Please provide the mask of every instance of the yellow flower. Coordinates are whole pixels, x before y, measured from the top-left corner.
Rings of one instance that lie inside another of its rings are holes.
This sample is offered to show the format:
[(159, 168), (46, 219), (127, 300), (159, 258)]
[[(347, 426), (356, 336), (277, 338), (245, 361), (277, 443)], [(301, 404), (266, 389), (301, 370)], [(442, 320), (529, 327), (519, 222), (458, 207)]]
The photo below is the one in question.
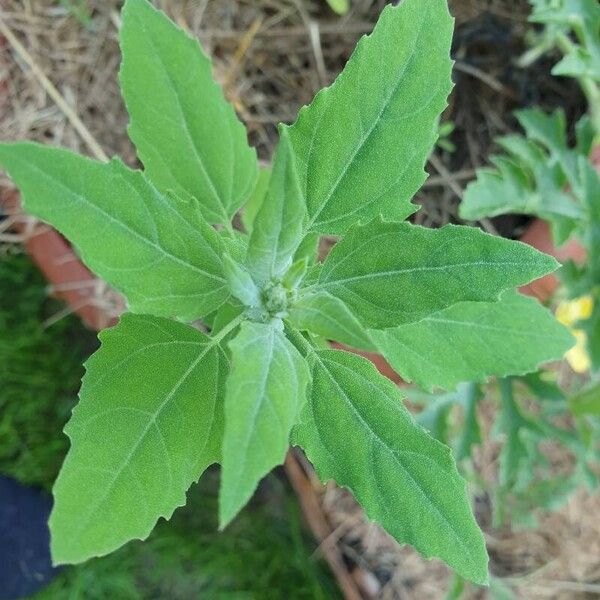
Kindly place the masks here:
[(587, 336), (583, 330), (575, 328), (574, 324), (580, 321), (588, 319), (591, 316), (593, 307), (593, 299), (590, 295), (586, 295), (574, 300), (570, 301), (561, 302), (556, 311), (556, 317), (558, 321), (569, 328), (576, 340), (576, 345), (566, 353), (565, 357), (573, 370), (578, 373), (584, 373), (588, 371), (591, 365), (589, 356), (586, 348)]

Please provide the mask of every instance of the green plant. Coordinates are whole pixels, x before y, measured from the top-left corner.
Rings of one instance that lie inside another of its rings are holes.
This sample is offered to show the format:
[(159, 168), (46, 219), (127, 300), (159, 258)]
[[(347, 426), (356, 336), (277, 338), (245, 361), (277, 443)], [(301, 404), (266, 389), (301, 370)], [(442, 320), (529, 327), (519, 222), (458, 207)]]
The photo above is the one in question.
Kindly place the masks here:
[[(466, 487), (448, 450), (415, 423), (403, 405), (400, 390), (357, 354), (326, 349), (327, 338), (361, 349), (378, 349), (406, 376), (425, 386), (452, 386), (459, 381), (534, 370), (540, 362), (562, 356), (572, 338), (539, 304), (516, 295), (514, 288), (557, 268), (554, 260), (523, 244), (493, 237), (471, 227), (451, 226), (432, 231), (403, 222), (418, 208), (409, 201), (425, 178), (424, 163), (436, 140), (439, 118), (451, 88), (449, 51), (453, 25), (445, 0), (412, 0), (385, 9), (372, 35), (363, 39), (342, 74), (331, 87), (319, 93), (291, 127), (283, 126), (265, 193), (253, 192), (258, 172), (255, 152), (247, 146), (246, 132), (211, 77), (210, 63), (194, 42), (144, 0), (127, 0), (123, 9), (121, 85), (131, 120), (129, 132), (146, 170), (132, 171), (117, 159), (101, 164), (63, 150), (24, 143), (0, 145), (0, 162), (22, 190), (25, 208), (56, 226), (75, 244), (86, 264), (127, 296), (129, 309), (116, 326), (100, 334), (101, 348), (87, 362), (79, 402), (66, 429), (72, 445), (54, 489), (55, 505), (50, 521), (54, 561), (66, 564), (109, 553), (133, 538), (145, 538), (160, 517), (168, 518), (185, 500), (186, 490), (212, 462), (222, 464), (218, 522), (224, 528), (250, 498), (259, 480), (284, 459), (289, 443), (302, 447), (323, 480), (333, 479), (351, 489), (368, 514), (402, 542), (409, 542), (425, 555), (443, 558), (462, 576), (481, 583), (488, 579), (485, 545), (470, 508)], [(323, 263), (316, 262), (316, 242), (323, 233), (342, 237)], [(243, 217), (247, 233), (233, 230), (232, 218), (250, 195), (252, 210)], [(453, 353), (446, 365), (439, 347), (444, 344)], [(506, 323), (508, 311), (520, 327)]]
[(338, 14), (342, 15), (347, 14), (350, 8), (350, 4), (349, 0), (326, 0), (331, 9)]
[(454, 153), (456, 150), (456, 145), (451, 141), (451, 136), (455, 129), (455, 125), (453, 121), (446, 121), (442, 123), (441, 122), (438, 131), (438, 135), (437, 146), (442, 149), (450, 153)]
[(553, 69), (552, 74), (571, 77), (578, 81), (588, 101), (588, 113), (574, 127), (575, 144), (568, 144), (569, 133), (564, 113), (560, 110), (548, 115), (537, 109), (520, 110), (516, 115), (527, 136), (510, 135), (496, 140), (505, 153), (491, 158), (495, 168), (479, 170), (476, 181), (467, 188), (460, 210), (463, 218), (472, 219), (509, 213), (520, 213), (538, 216), (550, 223), (556, 245), (560, 246), (573, 237), (579, 240), (587, 251), (587, 259), (582, 266), (568, 260), (559, 272), (563, 287), (560, 293), (570, 299), (589, 297), (591, 308), (575, 325), (587, 333), (587, 348), (595, 378), (600, 370), (600, 201), (600, 177), (590, 161), (590, 153), (600, 142), (600, 5), (594, 0), (532, 0), (533, 9), (531, 20), (544, 26), (536, 36), (534, 47), (523, 57), (522, 64), (528, 64), (548, 50), (560, 50), (564, 56)]
[(60, 0), (60, 4), (66, 8), (81, 24), (87, 27), (91, 25), (91, 10), (89, 6), (88, 0)]
[[(408, 397), (423, 408), (416, 420), (439, 440), (453, 448), (466, 476), (490, 494), (493, 499), (494, 525), (500, 525), (509, 520), (513, 525), (536, 526), (536, 510), (554, 510), (567, 500), (573, 491), (585, 485), (594, 490), (599, 483), (593, 465), (600, 463), (600, 454), (596, 445), (598, 423), (580, 421), (575, 428), (570, 419), (564, 419), (569, 412), (569, 400), (551, 378), (551, 373), (536, 373), (521, 377), (501, 379), (496, 385), (484, 387), (473, 383), (462, 384), (455, 392), (433, 394), (411, 392)], [(484, 443), (479, 406), (485, 398), (488, 403), (488, 410), (484, 412), (484, 420), (489, 419), (490, 404), (493, 408), (494, 422), (489, 438), (501, 441), (497, 478), (493, 483), (482, 481), (472, 464), (474, 448)], [(562, 462), (559, 466), (551, 459), (559, 455)]]
[(52, 485), (68, 448), (67, 440), (55, 433), (61, 430), (75, 403), (82, 373), (81, 362), (96, 346), (95, 336), (86, 330), (76, 318), (71, 316), (62, 319), (46, 329), (42, 323), (61, 309), (60, 304), (48, 298), (44, 279), (25, 255), (9, 255), (0, 259), (0, 440), (0, 473), (14, 477), (26, 484), (39, 485), (49, 489)]
[[(217, 505), (218, 473), (214, 469), (190, 490), (186, 508), (176, 514), (170, 524), (160, 523), (145, 544), (131, 544), (106, 557), (63, 569), (52, 584), (34, 597), (40, 600), (85, 600), (167, 598), (183, 600), (205, 596), (226, 600), (279, 599), (285, 590), (294, 589), (294, 597), (306, 599), (336, 599), (335, 586), (323, 562), (311, 556), (312, 544), (305, 539), (298, 508), (291, 492), (273, 475), (265, 481), (260, 494), (269, 501), (256, 503), (237, 520), (224, 536), (216, 533), (215, 510)], [(25, 484), (51, 489), (68, 448), (68, 439), (55, 434), (64, 426), (75, 403), (84, 358), (96, 345), (96, 336), (74, 316), (67, 316), (45, 329), (41, 323), (62, 309), (61, 303), (47, 297), (47, 283), (26, 255), (7, 255), (0, 262), (0, 451), (0, 474), (9, 476)]]

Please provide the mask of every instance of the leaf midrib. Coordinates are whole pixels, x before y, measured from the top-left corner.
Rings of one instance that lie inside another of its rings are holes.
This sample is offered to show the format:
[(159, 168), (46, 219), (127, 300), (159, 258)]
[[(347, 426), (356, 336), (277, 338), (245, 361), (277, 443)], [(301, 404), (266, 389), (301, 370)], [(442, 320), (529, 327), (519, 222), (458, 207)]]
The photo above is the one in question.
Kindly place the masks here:
[[(474, 261), (463, 263), (453, 263), (445, 265), (412, 267), (410, 268), (376, 272), (361, 274), (349, 277), (344, 277), (337, 279), (327, 279), (303, 288), (305, 291), (315, 288), (322, 288), (341, 286), (354, 282), (382, 278), (388, 278), (393, 276), (402, 275), (420, 272), (432, 272), (447, 271), (458, 268), (473, 267), (520, 267), (527, 266), (527, 263), (518, 261)], [(327, 275), (328, 277), (335, 272), (335, 265)]]
[(105, 491), (92, 506), (88, 511), (87, 517), (77, 526), (72, 534), (72, 539), (77, 539), (79, 535), (90, 523), (95, 513), (108, 497), (112, 491), (116, 483), (126, 469), (130, 467), (131, 460), (146, 437), (148, 433), (162, 413), (178, 391), (209, 351), (219, 344), (221, 340), (210, 340), (206, 345), (204, 351), (193, 361), (154, 412), (147, 411), (152, 416), (127, 456), (115, 470), (115, 475), (108, 485)]
[[(191, 263), (180, 258), (133, 229), (124, 222), (117, 219), (103, 209), (72, 189), (68, 187), (58, 179), (39, 168), (34, 162), (28, 163), (28, 167), (39, 173), (42, 178), (45, 178), (58, 187), (64, 190), (73, 198), (101, 215), (118, 228), (123, 230), (143, 243), (177, 263), (193, 270), (208, 278), (218, 281), (225, 286), (226, 282), (224, 279), (202, 269)], [(16, 160), (23, 162), (15, 153)], [(24, 205), (28, 204), (26, 199)]]
[(380, 122), (384, 113), (388, 108), (393, 98), (399, 87), (403, 77), (406, 71), (412, 63), (415, 55), (418, 44), (418, 40), (426, 20), (425, 15), (419, 24), (419, 28), (415, 37), (415, 43), (407, 60), (396, 82), (391, 88), (389, 95), (385, 98), (379, 113), (367, 132), (362, 138), (354, 151), (346, 163), (337, 179), (329, 190), (316, 213), (309, 219), (305, 229), (308, 233), (311, 231), (314, 224), (329, 202), (343, 179), (366, 143), (370, 138), (377, 126)]
[[(416, 455), (425, 460), (430, 460), (436, 463), (439, 468), (447, 472), (443, 467), (429, 456), (412, 451), (400, 450), (391, 449), (373, 429), (369, 426), (335, 378), (326, 366), (327, 359), (322, 359), (317, 352), (313, 350), (314, 355), (323, 368), (327, 373), (329, 378), (345, 400), (348, 406), (362, 424), (373, 440), (377, 441), (391, 455), (413, 483), (421, 495), (439, 516), (443, 522), (445, 522), (454, 535), (457, 542), (462, 549), (476, 562), (476, 558), (472, 553), (470, 548), (462, 541), (461, 537), (452, 523), (434, 503), (429, 497), (426, 492), (412, 475), (409, 470), (404, 467), (399, 455), (404, 454), (409, 454)], [(356, 376), (356, 373), (344, 365), (336, 362), (336, 366)], [(384, 395), (387, 401), (387, 396)]]
[(190, 130), (186, 115), (184, 111), (179, 92), (173, 81), (171, 75), (164, 62), (162, 57), (158, 51), (154, 39), (148, 30), (144, 21), (138, 18), (137, 21), (141, 30), (145, 35), (150, 47), (170, 85), (176, 100), (176, 105), (181, 117), (184, 127), (185, 133), (193, 149), (199, 165), (207, 183), (210, 191), (217, 203), (221, 209), (225, 223), (229, 222), (230, 218), (227, 213), (226, 206), (224, 201), (219, 194), (212, 178), (205, 165), (202, 157)]

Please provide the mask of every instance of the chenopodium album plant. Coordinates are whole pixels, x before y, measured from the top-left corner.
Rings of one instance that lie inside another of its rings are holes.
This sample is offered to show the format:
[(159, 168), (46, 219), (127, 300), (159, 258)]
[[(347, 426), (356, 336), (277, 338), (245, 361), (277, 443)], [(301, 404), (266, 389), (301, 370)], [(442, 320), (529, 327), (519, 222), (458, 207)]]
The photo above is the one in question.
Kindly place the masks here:
[[(570, 335), (542, 306), (517, 294), (514, 288), (557, 268), (555, 260), (523, 244), (488, 235), (475, 228), (454, 225), (431, 231), (404, 221), (417, 209), (409, 200), (425, 179), (424, 163), (436, 140), (439, 117), (451, 88), (449, 50), (454, 25), (445, 0), (410, 0), (385, 9), (372, 35), (361, 40), (342, 74), (331, 87), (320, 92), (292, 126), (282, 126), (271, 174), (260, 175), (264, 195), (254, 190), (258, 171), (255, 152), (248, 146), (246, 132), (211, 77), (211, 65), (197, 44), (145, 0), (127, 0), (123, 9), (121, 85), (131, 120), (129, 131), (145, 170), (132, 170), (117, 159), (102, 164), (63, 150), (25, 143), (1, 144), (0, 162), (22, 191), (25, 209), (52, 224), (73, 242), (86, 264), (127, 297), (129, 310), (116, 326), (100, 334), (101, 348), (88, 361), (78, 404), (66, 429), (72, 444), (54, 489), (55, 503), (50, 522), (54, 562), (74, 563), (111, 552), (133, 538), (146, 538), (159, 517), (168, 518), (185, 500), (186, 489), (213, 463), (221, 463), (220, 526), (225, 527), (250, 498), (260, 479), (283, 460), (290, 444), (303, 448), (321, 478), (349, 487), (371, 517), (401, 542), (413, 544), (424, 556), (442, 558), (461, 575), (480, 584), (488, 579), (484, 539), (473, 518), (465, 484), (457, 472), (450, 450), (412, 421), (397, 387), (358, 354), (328, 349), (325, 340), (335, 340), (353, 348), (381, 351), (405, 378), (426, 386), (452, 387), (461, 381), (534, 370), (539, 363), (562, 356), (572, 343)], [(341, 237), (323, 263), (317, 262), (317, 241), (322, 233)], [(243, 234), (232, 227), (232, 218), (250, 197)]]

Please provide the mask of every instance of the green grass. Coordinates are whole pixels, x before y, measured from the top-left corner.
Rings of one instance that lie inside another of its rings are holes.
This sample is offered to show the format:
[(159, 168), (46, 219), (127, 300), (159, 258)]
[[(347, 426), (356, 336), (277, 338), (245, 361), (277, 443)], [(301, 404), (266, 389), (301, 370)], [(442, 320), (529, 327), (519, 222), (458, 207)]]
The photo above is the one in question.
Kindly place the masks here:
[[(296, 501), (285, 481), (274, 475), (265, 480), (251, 506), (240, 515), (224, 533), (217, 533), (218, 469), (212, 469), (188, 492), (188, 506), (177, 511), (169, 523), (161, 521), (147, 542), (135, 542), (107, 557), (64, 569), (51, 585), (35, 596), (36, 600), (195, 600), (201, 598), (216, 600), (297, 600), (321, 600), (341, 598), (330, 574), (321, 561), (311, 556), (315, 546), (304, 530)], [(66, 318), (46, 329), (40, 324), (61, 306), (47, 297), (43, 279), (25, 256), (10, 256), (0, 260), (0, 441), (0, 474), (9, 475), (25, 483), (51, 489), (69, 442), (61, 432), (75, 402), (82, 370), (81, 364), (96, 345), (95, 335), (84, 328), (75, 317)]]
[(45, 281), (26, 256), (19, 255), (0, 258), (0, 441), (0, 472), (14, 477), (25, 483), (40, 485), (47, 489), (51, 487), (68, 446), (66, 438), (61, 432), (73, 406), (83, 369), (81, 365), (86, 356), (96, 346), (95, 335), (84, 329), (75, 317), (65, 318), (46, 330), (41, 326), (42, 322), (61, 308), (60, 304), (47, 298)]

